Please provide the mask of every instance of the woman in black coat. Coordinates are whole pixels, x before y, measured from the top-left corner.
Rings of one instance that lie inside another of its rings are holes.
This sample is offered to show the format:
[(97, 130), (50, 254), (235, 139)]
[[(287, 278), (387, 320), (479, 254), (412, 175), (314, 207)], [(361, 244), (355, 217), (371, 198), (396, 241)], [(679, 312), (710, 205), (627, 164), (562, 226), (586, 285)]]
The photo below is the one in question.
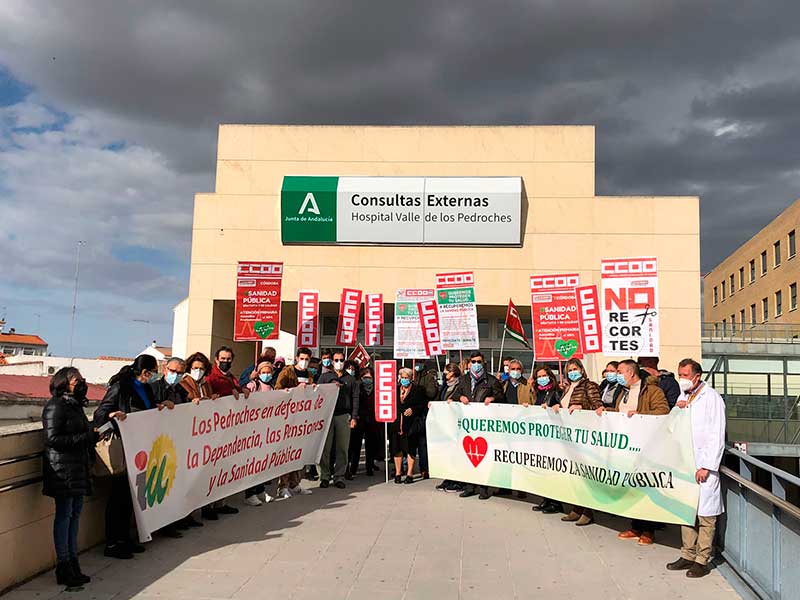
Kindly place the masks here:
[[(127, 365), (111, 378), (107, 392), (94, 414), (95, 427), (100, 427), (106, 423), (126, 419), (128, 413), (155, 408), (172, 407), (172, 402), (157, 405), (151, 386), (146, 384), (158, 376), (158, 366), (155, 357), (148, 355), (139, 355), (131, 365)], [(131, 541), (129, 531), (133, 508), (127, 474), (111, 476), (111, 490), (106, 508), (105, 521), (106, 541), (105, 556), (122, 559), (131, 559), (134, 553), (144, 552), (144, 547)]]
[[(408, 368), (400, 368), (399, 373), (399, 385), (397, 393), (397, 419), (390, 426), (391, 439), (390, 443), (395, 465), (395, 483), (402, 483), (409, 484), (413, 483), (413, 469), (417, 452), (419, 448), (420, 440), (424, 440), (425, 430), (425, 415), (427, 408), (427, 396), (422, 388), (412, 381), (413, 371)], [(403, 457), (407, 458), (407, 474), (404, 481), (402, 475), (402, 465)]]
[[(560, 404), (561, 394), (558, 385), (557, 378), (551, 369), (545, 365), (541, 365), (534, 370), (534, 376), (529, 380), (536, 393), (534, 405), (546, 408)], [(542, 502), (532, 507), (533, 511), (540, 511), (546, 514), (553, 514), (563, 511), (563, 506), (561, 502), (543, 497)]]
[(55, 373), (50, 383), (51, 398), (43, 409), (42, 418), (44, 436), (43, 469), (43, 494), (55, 498), (55, 514), (53, 532), (57, 560), (56, 577), (59, 584), (76, 587), (89, 582), (90, 578), (82, 573), (78, 560), (78, 543), (79, 522), (84, 497), (92, 492), (90, 472), (94, 450), (98, 435), (89, 422), (84, 411), (88, 387), (77, 368), (65, 367)]

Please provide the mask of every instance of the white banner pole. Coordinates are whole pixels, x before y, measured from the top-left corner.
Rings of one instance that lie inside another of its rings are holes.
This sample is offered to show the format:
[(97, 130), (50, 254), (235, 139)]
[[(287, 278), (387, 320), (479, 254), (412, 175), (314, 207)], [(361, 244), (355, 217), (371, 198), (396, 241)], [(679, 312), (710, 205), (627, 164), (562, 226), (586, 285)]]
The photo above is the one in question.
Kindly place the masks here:
[(384, 423), (385, 427), (384, 452), (385, 454), (385, 483), (389, 483), (389, 460), (388, 437), (388, 423), (386, 422)]

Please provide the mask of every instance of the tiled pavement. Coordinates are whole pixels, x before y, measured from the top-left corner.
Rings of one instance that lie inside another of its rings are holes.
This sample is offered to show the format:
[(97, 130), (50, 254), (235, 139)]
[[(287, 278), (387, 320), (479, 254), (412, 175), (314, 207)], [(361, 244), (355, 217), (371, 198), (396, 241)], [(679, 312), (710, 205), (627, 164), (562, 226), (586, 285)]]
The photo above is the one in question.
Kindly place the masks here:
[(740, 598), (716, 570), (702, 580), (689, 580), (681, 573), (666, 572), (664, 564), (678, 557), (678, 530), (672, 526), (659, 534), (658, 544), (643, 548), (615, 537), (626, 521), (600, 514), (597, 525), (581, 528), (561, 522), (558, 516), (531, 512), (531, 501), (499, 496), (486, 501), (434, 491), (435, 480), (406, 485), (384, 484), (382, 479), (360, 476), (344, 490), (313, 488), (313, 495), (283, 500), (260, 507), (240, 506), (241, 513), (187, 532), (183, 539), (155, 539), (144, 554), (126, 562), (104, 558), (100, 547), (81, 555), (84, 570), (95, 578), (82, 592), (62, 592), (51, 571), (4, 595), (3, 600), (155, 599), (279, 599), (369, 600), (550, 598), (555, 599), (643, 600), (682, 599), (724, 600)]

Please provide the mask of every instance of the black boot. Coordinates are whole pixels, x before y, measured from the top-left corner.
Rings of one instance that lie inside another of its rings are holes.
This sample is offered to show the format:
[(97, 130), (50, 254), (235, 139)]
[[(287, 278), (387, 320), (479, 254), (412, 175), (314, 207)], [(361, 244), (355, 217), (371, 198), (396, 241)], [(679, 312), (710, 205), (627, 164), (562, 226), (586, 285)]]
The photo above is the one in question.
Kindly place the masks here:
[(83, 583), (75, 574), (69, 561), (58, 562), (55, 572), (58, 585), (59, 584), (71, 588), (81, 587)]
[(71, 568), (76, 577), (76, 579), (81, 580), (81, 584), (85, 584), (91, 582), (91, 577), (83, 573), (80, 567), (79, 561), (77, 557), (76, 557), (69, 560)]

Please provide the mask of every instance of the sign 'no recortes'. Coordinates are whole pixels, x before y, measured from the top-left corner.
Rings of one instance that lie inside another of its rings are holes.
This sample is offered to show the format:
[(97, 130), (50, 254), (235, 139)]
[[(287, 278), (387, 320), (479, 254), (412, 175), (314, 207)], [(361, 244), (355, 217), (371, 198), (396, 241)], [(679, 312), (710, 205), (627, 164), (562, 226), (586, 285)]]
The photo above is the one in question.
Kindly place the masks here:
[(281, 193), (281, 218), (282, 240), (284, 244), (407, 244), (508, 246), (521, 244), (521, 215), (522, 183), (519, 177), (358, 177), (285, 176)]

